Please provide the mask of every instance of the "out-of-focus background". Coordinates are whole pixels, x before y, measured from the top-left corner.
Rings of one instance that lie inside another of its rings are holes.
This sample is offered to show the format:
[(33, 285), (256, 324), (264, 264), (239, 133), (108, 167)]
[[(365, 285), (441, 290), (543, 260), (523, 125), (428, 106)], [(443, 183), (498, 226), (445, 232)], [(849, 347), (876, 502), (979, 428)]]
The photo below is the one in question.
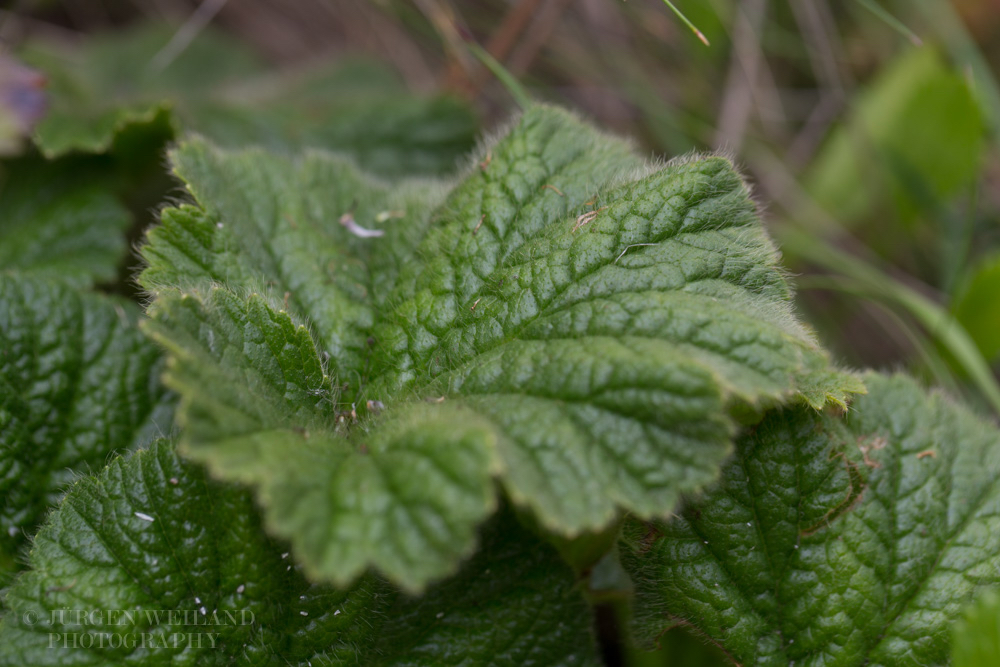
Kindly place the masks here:
[[(39, 160), (110, 159), (126, 177), (115, 186), (135, 216), (134, 239), (173, 185), (162, 173), (162, 158), (151, 168), (136, 157), (192, 128), (224, 143), (259, 143), (292, 151), (312, 145), (349, 151), (366, 167), (390, 179), (411, 173), (448, 174), (478, 135), (508, 118), (517, 104), (472, 45), (480, 45), (535, 98), (571, 107), (612, 131), (631, 136), (649, 156), (672, 157), (695, 151), (725, 151), (745, 171), (797, 286), (799, 306), (833, 354), (847, 366), (909, 370), (961, 397), (985, 414), (1000, 415), (1000, 91), (1000, 4), (995, 0), (675, 0), (674, 4), (702, 34), (707, 45), (661, 0), (49, 0), (16, 0), (0, 10), (0, 165), (8, 186)], [(612, 663), (665, 664), (667, 653), (635, 656), (616, 643), (615, 616), (608, 611), (601, 624)], [(700, 644), (674, 648), (671, 664), (709, 664)], [(129, 264), (109, 290), (129, 291)], [(17, 139), (34, 128), (34, 146)]]

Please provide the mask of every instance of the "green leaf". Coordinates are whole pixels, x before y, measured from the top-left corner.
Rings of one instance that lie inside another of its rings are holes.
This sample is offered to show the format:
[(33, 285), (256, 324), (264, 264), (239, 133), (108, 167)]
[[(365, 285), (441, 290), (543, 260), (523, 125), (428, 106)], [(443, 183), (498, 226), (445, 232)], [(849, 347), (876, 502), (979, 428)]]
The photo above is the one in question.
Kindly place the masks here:
[(965, 610), (962, 616), (952, 629), (952, 667), (990, 667), (1000, 653), (1000, 595), (994, 589), (981, 596), (975, 603)]
[(899, 214), (906, 221), (921, 211), (931, 212), (974, 182), (980, 171), (980, 159), (985, 141), (985, 128), (981, 111), (963, 74), (949, 68), (935, 49), (910, 49), (881, 73), (861, 99), (847, 124), (835, 130), (810, 169), (806, 180), (809, 190), (819, 203), (844, 222), (855, 222), (883, 206), (894, 204)]
[(984, 358), (995, 361), (1000, 355), (1000, 331), (996, 325), (1000, 320), (1000, 300), (996, 299), (1000, 291), (1000, 254), (995, 254), (981, 261), (972, 271), (970, 276), (956, 298), (953, 308), (954, 315), (976, 343)]
[(35, 141), (49, 158), (71, 151), (107, 152), (121, 133), (146, 128), (157, 137), (168, 122), (177, 130), (200, 132), (227, 146), (262, 145), (281, 152), (311, 146), (344, 151), (366, 168), (388, 176), (452, 172), (458, 158), (472, 147), (477, 122), (468, 105), (450, 97), (421, 98), (409, 94), (398, 78), (383, 65), (361, 61), (300, 72), (267, 73), (259, 58), (244, 45), (211, 29), (204, 30), (172, 60), (163, 59), (177, 28), (153, 23), (90, 38), (81, 47), (69, 50), (62, 44), (32, 41), (22, 56), (49, 76), (52, 110), (36, 129)]
[(310, 584), (284, 551), (263, 533), (248, 493), (208, 481), (202, 471), (177, 459), (168, 443), (160, 440), (149, 449), (113, 461), (99, 476), (80, 479), (34, 540), (28, 570), (6, 594), (7, 613), (0, 623), (0, 665), (145, 665), (201, 664), (304, 664), (326, 654), (325, 664), (351, 664), (375, 642), (372, 629), (394, 597), (385, 585), (369, 577), (347, 592)]
[[(303, 89), (298, 99), (292, 91), (249, 107), (227, 102), (193, 103), (184, 120), (187, 126), (224, 146), (236, 148), (259, 144), (273, 151), (286, 153), (309, 147), (327, 148), (348, 154), (364, 169), (386, 177), (403, 177), (418, 174), (445, 174), (454, 172), (459, 158), (472, 148), (478, 121), (464, 103), (449, 97), (417, 98), (400, 90), (397, 82), (396, 90), (376, 95), (343, 88), (337, 98), (312, 99), (316, 91)], [(328, 77), (339, 81), (336, 71)]]
[(49, 113), (36, 127), (35, 142), (46, 157), (56, 157), (72, 151), (105, 152), (110, 149), (116, 134), (129, 126), (153, 124), (159, 115), (170, 110), (174, 97), (205, 95), (228, 81), (251, 76), (259, 71), (260, 61), (238, 42), (212, 31), (204, 32), (164, 68), (152, 61), (157, 53), (168, 44), (176, 29), (166, 25), (144, 25), (137, 28), (95, 36), (79, 47), (68, 46), (65, 42), (34, 41), (29, 43), (21, 55), (24, 60), (47, 75), (51, 106)]
[(111, 453), (148, 442), (156, 434), (171, 428), (172, 398), (159, 383), (161, 353), (138, 332), (136, 310), (130, 303), (92, 294), (82, 294), (57, 283), (0, 272), (0, 555), (14, 557), (69, 483), (80, 473), (103, 466)]
[(169, 442), (159, 441), (150, 448), (113, 461), (99, 476), (78, 480), (33, 543), (29, 569), (6, 593), (8, 612), (0, 624), (0, 665), (171, 665), (182, 664), (297, 665), (438, 665), (442, 664), (539, 665), (597, 665), (589, 613), (570, 572), (551, 548), (519, 526), (508, 511), (484, 528), (483, 548), (454, 578), (417, 599), (403, 597), (375, 577), (366, 577), (348, 591), (310, 583), (286, 551), (263, 532), (249, 493), (207, 479), (203, 470), (178, 458)]
[(485, 526), (480, 550), (454, 577), (432, 588), (420, 598), (401, 597), (389, 613), (390, 617), (381, 631), (380, 647), (384, 652), (381, 664), (403, 667), (435, 666), (444, 664), (570, 666), (595, 666), (603, 664), (597, 657), (592, 629), (592, 613), (580, 594), (573, 575), (552, 547), (541, 543), (538, 538), (519, 526), (511, 511), (503, 511)]
[(183, 395), (180, 413), (190, 456), (208, 461), (220, 476), (258, 484), (270, 529), (289, 540), (311, 575), (346, 584), (371, 565), (412, 589), (452, 571), (458, 560), (473, 551), (476, 527), (495, 507), (491, 475), (497, 471), (491, 426), (469, 410), (449, 405), (413, 405), (385, 419), (348, 431), (337, 408), (336, 389), (323, 369), (308, 331), (255, 295), (245, 301), (220, 288), (211, 292), (204, 302), (194, 297), (161, 297), (156, 304), (156, 321), (149, 329), (167, 348), (172, 357), (166, 381)]
[(20, 271), (81, 286), (113, 280), (126, 248), (125, 231), (131, 222), (129, 213), (121, 206), (95, 174), (95, 165), (69, 161), (53, 163), (30, 156), (4, 163), (0, 176), (0, 269)]
[(701, 496), (688, 501), (672, 522), (628, 521), (622, 543), (623, 561), (636, 586), (636, 634), (647, 643), (669, 626), (685, 623), (723, 647), (737, 663), (759, 665), (941, 665), (949, 655), (948, 627), (979, 588), (1000, 582), (1000, 432), (940, 395), (926, 395), (910, 378), (870, 375), (865, 378), (870, 394), (858, 400), (845, 420), (798, 409), (774, 413), (741, 440), (720, 481)]
[[(378, 308), (384, 305), (401, 266), (412, 258), (414, 247), (428, 225), (430, 210), (443, 196), (443, 185), (432, 181), (415, 181), (391, 186), (359, 173), (350, 161), (312, 150), (296, 160), (255, 149), (229, 153), (215, 148), (203, 140), (191, 140), (172, 153), (175, 174), (182, 179), (199, 205), (164, 210), (161, 227), (150, 231), (143, 255), (149, 265), (139, 278), (141, 285), (152, 292), (175, 286), (187, 290), (219, 284), (236, 291), (257, 290), (270, 295), (299, 320), (308, 322), (323, 353), (331, 359), (333, 375), (344, 382), (364, 373), (371, 361), (371, 346), (366, 342)], [(379, 228), (386, 235), (379, 239), (359, 238), (337, 221), (347, 214), (364, 228)]]
[[(728, 161), (717, 157), (646, 168), (624, 142), (601, 135), (565, 112), (537, 106), (483, 155), (441, 204), (433, 183), (390, 188), (354, 173), (347, 164), (319, 152), (292, 160), (254, 151), (224, 153), (200, 141), (185, 143), (172, 157), (196, 204), (164, 212), (162, 227), (150, 233), (142, 284), (155, 294), (150, 332), (173, 357), (167, 382), (183, 395), (184, 450), (221, 476), (258, 485), (270, 529), (289, 538), (311, 574), (345, 584), (370, 564), (414, 590), (449, 571), (472, 546), (473, 528), (493, 509), (493, 475), (517, 503), (531, 508), (545, 527), (569, 537), (608, 526), (622, 508), (646, 516), (668, 516), (680, 494), (714, 480), (737, 424), (780, 402), (841, 403), (862, 387), (856, 378), (836, 371), (791, 311), (788, 288), (742, 181)], [(384, 237), (357, 236), (349, 227), (380, 228)], [(400, 464), (429, 472), (398, 479)], [(337, 540), (347, 530), (361, 539)]]

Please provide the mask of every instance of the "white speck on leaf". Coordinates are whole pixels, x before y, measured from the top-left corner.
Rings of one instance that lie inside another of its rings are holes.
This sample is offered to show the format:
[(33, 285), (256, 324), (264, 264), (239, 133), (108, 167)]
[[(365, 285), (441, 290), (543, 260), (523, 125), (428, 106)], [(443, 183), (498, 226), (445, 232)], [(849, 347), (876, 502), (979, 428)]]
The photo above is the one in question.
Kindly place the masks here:
[(134, 515), (138, 518), (148, 522), (153, 522), (155, 521), (154, 517), (144, 513), (140, 512), (135, 512)]
[(341, 216), (339, 223), (354, 235), (361, 238), (369, 238), (380, 237), (384, 235), (384, 230), (370, 229), (365, 228), (359, 225), (355, 220), (351, 211)]
[(615, 260), (614, 263), (617, 264), (620, 259), (626, 254), (628, 250), (636, 247), (640, 247), (655, 246), (660, 245), (657, 243), (639, 243), (635, 244), (632, 244), (625, 247)]
[(341, 610), (337, 609), (339, 610), (335, 610), (333, 615), (336, 616), (340, 614), (341, 612)]
[(304, 611), (300, 611), (300, 615), (304, 616), (308, 616), (308, 612)]
[(241, 586), (240, 584), (236, 590), (236, 591), (238, 594), (242, 594), (245, 590), (245, 585), (241, 584)]

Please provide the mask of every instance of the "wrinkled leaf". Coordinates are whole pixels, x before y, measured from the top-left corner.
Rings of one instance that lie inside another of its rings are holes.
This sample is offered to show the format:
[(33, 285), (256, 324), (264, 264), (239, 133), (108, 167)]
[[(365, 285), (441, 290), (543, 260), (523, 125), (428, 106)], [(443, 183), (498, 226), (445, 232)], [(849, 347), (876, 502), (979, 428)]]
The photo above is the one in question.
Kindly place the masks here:
[(493, 509), (492, 476), (499, 476), (512, 499), (532, 509), (544, 526), (569, 537), (609, 525), (621, 507), (645, 516), (667, 516), (680, 494), (713, 480), (729, 446), (736, 419), (753, 419), (759, 411), (781, 402), (843, 403), (861, 382), (835, 370), (791, 312), (788, 288), (743, 183), (728, 161), (717, 157), (646, 168), (624, 142), (601, 135), (564, 112), (540, 106), (528, 111), (508, 135), (486, 151), (444, 202), (429, 184), (387, 188), (321, 152), (291, 160), (256, 151), (229, 153), (192, 141), (174, 152), (174, 164), (197, 204), (166, 211), (143, 251), (149, 265), (139, 280), (156, 295), (150, 332), (173, 357), (166, 381), (183, 395), (184, 450), (221, 476), (256, 484), (272, 531), (289, 538), (311, 574), (345, 584), (371, 564), (410, 589), (446, 573), (472, 548), (474, 526)]
[(149, 449), (115, 460), (98, 476), (79, 480), (36, 538), (31, 554), (30, 567), (6, 594), (7, 615), (0, 623), (0, 665), (278, 665), (434, 665), (449, 664), (532, 665), (597, 665), (589, 613), (570, 572), (553, 549), (523, 530), (508, 512), (484, 528), (483, 548), (452, 580), (429, 590), (423, 599), (405, 598), (374, 577), (366, 577), (348, 591), (308, 582), (286, 550), (263, 533), (249, 493), (208, 480), (201, 469), (178, 459), (168, 441), (158, 441)]
[(534, 665), (540, 667), (596, 666), (604, 663), (597, 658), (592, 630), (592, 613), (584, 601), (569, 569), (551, 546), (541, 544), (538, 538), (519, 526), (511, 512), (504, 511), (484, 527), (480, 550), (454, 577), (430, 589), (420, 598), (401, 597), (389, 613), (390, 617), (381, 632), (380, 648), (384, 652), (381, 664), (403, 667), (434, 666), (445, 664), (466, 665)]
[(112, 462), (99, 476), (80, 479), (34, 540), (28, 569), (6, 594), (7, 613), (0, 623), (0, 665), (43, 665), (304, 664), (325, 654), (328, 661), (317, 664), (351, 664), (374, 643), (372, 628), (393, 598), (392, 592), (376, 580), (366, 579), (347, 592), (309, 584), (287, 554), (261, 531), (248, 493), (209, 482), (198, 468), (182, 463), (162, 440), (149, 449)]
[(928, 395), (908, 378), (870, 375), (865, 378), (870, 394), (857, 400), (846, 420), (794, 409), (774, 413), (740, 441), (719, 482), (699, 498), (690, 500), (671, 522), (628, 521), (622, 544), (623, 561), (636, 586), (636, 634), (647, 643), (672, 624), (687, 624), (724, 648), (737, 663), (759, 665), (941, 665), (949, 656), (949, 626), (977, 590), (1000, 580), (1000, 432), (939, 395)]
[(17, 553), (70, 482), (81, 473), (102, 467), (112, 453), (142, 444), (171, 429), (171, 398), (158, 381), (162, 366), (160, 353), (138, 330), (134, 305), (98, 295), (80, 294), (70, 288), (39, 279), (0, 273), (0, 532), (0, 554), (10, 557)]
[(15, 270), (80, 286), (109, 281), (115, 277), (126, 248), (125, 232), (131, 220), (128, 212), (113, 196), (93, 165), (70, 161), (50, 163), (31, 156), (5, 163), (0, 169), (0, 270)]

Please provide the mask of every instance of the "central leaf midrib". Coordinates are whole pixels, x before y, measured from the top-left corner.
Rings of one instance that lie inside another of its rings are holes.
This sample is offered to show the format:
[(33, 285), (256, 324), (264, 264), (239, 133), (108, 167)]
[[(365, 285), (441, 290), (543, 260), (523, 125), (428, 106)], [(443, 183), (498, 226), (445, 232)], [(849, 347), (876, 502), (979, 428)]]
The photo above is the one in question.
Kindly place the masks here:
[[(605, 262), (600, 264), (580, 275), (574, 276), (574, 279), (555, 291), (535, 316), (524, 321), (514, 330), (484, 349), (478, 349), (467, 359), (458, 363), (462, 365), (471, 365), (479, 357), (518, 339), (528, 327), (545, 317), (550, 317), (567, 305), (562, 304), (553, 312), (551, 306), (559, 301), (562, 296), (580, 282), (611, 265), (612, 260), (606, 258)], [(722, 197), (728, 196), (732, 190), (720, 192), (714, 191), (706, 194), (704, 199), (687, 206), (679, 224), (674, 229), (666, 230), (664, 235), (654, 242), (660, 243), (678, 236), (682, 231), (684, 224), (692, 212)], [(454, 369), (442, 369), (436, 372), (428, 372), (427, 361), (442, 351), (443, 346), (439, 343), (437, 347), (422, 355), (420, 372), (426, 379), (416, 387), (417, 394), (423, 393), (444, 374), (454, 372)], [(523, 264), (516, 264), (493, 271), (490, 278), (495, 277), (497, 273), (515, 271), (539, 260), (535, 259)], [(547, 229), (555, 228), (568, 222), (570, 218), (565, 217), (550, 224)], [(464, 313), (454, 318), (446, 332), (452, 330)], [(488, 295), (479, 290), (469, 298), (477, 296), (483, 298)], [(656, 215), (660, 215), (668, 202), (664, 201)], [(621, 229), (617, 229), (615, 236), (619, 246)], [(745, 289), (742, 285), (725, 280), (736, 288)], [(624, 294), (639, 293), (629, 291), (626, 289), (615, 294)], [(453, 291), (452, 295), (458, 304), (459, 300), (457, 291)], [(440, 341), (442, 337), (438, 332), (434, 336)], [(731, 225), (720, 229), (731, 229)], [(411, 340), (407, 332), (407, 341)], [(487, 279), (484, 284), (490, 284)], [(416, 356), (410, 353), (416, 361)], [(720, 275), (717, 279), (723, 279)], [(414, 324), (409, 322), (410, 327)], [(529, 287), (526, 291), (531, 291)]]
[[(981, 493), (971, 502), (965, 506), (970, 509), (951, 530), (935, 558), (934, 562), (912, 590), (891, 609), (884, 610), (888, 619), (867, 654), (873, 653), (885, 640), (889, 631), (899, 620), (907, 606), (928, 586), (930, 581), (935, 578), (937, 568), (953, 542), (968, 526), (978, 514), (989, 497), (997, 494), (996, 481), (994, 483), (986, 485)], [(900, 542), (894, 538), (892, 558), (893, 570), (899, 562), (895, 548)], [(955, 457), (951, 457), (948, 462), (949, 468), (947, 476), (949, 481), (954, 481), (953, 468)], [(896, 513), (897, 503), (893, 503), (893, 533), (895, 537), (898, 518)], [(896, 483), (902, 478), (902, 474), (898, 469), (894, 475)], [(902, 451), (897, 457), (897, 464), (902, 462)], [(898, 497), (898, 487), (893, 497)], [(949, 503), (947, 510), (953, 509)]]

